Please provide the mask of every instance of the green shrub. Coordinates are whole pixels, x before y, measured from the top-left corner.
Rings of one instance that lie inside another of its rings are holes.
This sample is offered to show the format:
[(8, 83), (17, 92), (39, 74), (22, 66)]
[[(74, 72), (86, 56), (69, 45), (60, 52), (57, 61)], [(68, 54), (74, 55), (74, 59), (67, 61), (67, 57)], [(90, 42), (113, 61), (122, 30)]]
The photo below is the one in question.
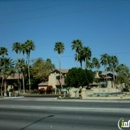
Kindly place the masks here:
[(123, 87), (122, 92), (129, 92), (129, 89), (128, 88), (124, 88)]

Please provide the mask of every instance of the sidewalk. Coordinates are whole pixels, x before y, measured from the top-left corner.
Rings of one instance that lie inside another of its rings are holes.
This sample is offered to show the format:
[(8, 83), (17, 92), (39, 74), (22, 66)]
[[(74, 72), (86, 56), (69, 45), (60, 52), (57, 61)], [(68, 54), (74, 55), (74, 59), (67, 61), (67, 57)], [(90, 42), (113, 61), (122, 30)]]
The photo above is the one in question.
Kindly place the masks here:
[(47, 97), (28, 97), (20, 96), (18, 97), (8, 97), (0, 98), (0, 100), (9, 100), (7, 99), (11, 100), (9, 99), (14, 100), (15, 98), (15, 100), (19, 99), (17, 100), (22, 100), (27, 101), (25, 100), (32, 101), (47, 101), (62, 102), (106, 102), (110, 103), (108, 102), (121, 103), (130, 103), (130, 97), (122, 98), (122, 99), (119, 97), (88, 97), (85, 99), (60, 99), (49, 97), (51, 98)]

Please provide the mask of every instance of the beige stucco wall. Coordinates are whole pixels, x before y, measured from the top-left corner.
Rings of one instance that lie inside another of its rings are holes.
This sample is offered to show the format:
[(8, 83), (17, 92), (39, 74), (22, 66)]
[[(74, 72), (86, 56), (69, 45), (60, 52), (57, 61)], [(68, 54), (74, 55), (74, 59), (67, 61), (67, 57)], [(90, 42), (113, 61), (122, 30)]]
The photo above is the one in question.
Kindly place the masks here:
[(49, 75), (49, 78), (48, 85), (50, 85), (54, 88), (56, 89), (56, 78), (55, 73), (53, 73)]
[(76, 88), (73, 87), (72, 89), (71, 87), (69, 91), (70, 97), (79, 97), (79, 88)]

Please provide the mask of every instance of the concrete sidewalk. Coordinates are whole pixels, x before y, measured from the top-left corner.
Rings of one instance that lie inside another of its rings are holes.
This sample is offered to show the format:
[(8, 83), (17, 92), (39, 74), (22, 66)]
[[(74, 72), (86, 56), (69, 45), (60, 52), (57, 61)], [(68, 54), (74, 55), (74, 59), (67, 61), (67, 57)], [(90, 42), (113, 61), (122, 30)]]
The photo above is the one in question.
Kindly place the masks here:
[(112, 103), (110, 102), (119, 103), (130, 103), (130, 98), (124, 98), (122, 99), (118, 98), (114, 98), (110, 97), (112, 98), (100, 97), (96, 98), (98, 97), (89, 97), (85, 99), (60, 99), (54, 98), (50, 97), (52, 98), (47, 97), (49, 98), (41, 97), (32, 97), (28, 98), (26, 97), (20, 96), (18, 97), (8, 97), (0, 98), (0, 100), (19, 100), (23, 101), (21, 100), (28, 101), (46, 101), (61, 102), (106, 102), (110, 103), (108, 102)]

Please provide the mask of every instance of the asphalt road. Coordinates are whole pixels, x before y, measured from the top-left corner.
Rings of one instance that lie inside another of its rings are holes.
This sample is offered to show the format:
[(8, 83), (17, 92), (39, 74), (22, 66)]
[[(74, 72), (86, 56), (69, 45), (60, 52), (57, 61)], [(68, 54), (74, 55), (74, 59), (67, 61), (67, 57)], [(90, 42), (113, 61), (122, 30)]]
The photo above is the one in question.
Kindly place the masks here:
[[(28, 99), (24, 98), (24, 100), (20, 99), (8, 100), (0, 100), (0, 130), (118, 130), (117, 123), (120, 118), (124, 118), (126, 120), (130, 120), (130, 114), (120, 111), (121, 112), (117, 111), (116, 112), (112, 111), (89, 111), (91, 108), (96, 109), (96, 108), (100, 108), (101, 110), (107, 107), (110, 109), (113, 107), (118, 110), (118, 107), (122, 107), (119, 109), (128, 109), (130, 108), (130, 104), (128, 103), (109, 103), (101, 102), (103, 103), (95, 102), (72, 102), (50, 101), (36, 100), (32, 101), (32, 99)], [(87, 112), (86, 109), (81, 109), (83, 108), (90, 108)], [(78, 108), (77, 110), (74, 108)]]

